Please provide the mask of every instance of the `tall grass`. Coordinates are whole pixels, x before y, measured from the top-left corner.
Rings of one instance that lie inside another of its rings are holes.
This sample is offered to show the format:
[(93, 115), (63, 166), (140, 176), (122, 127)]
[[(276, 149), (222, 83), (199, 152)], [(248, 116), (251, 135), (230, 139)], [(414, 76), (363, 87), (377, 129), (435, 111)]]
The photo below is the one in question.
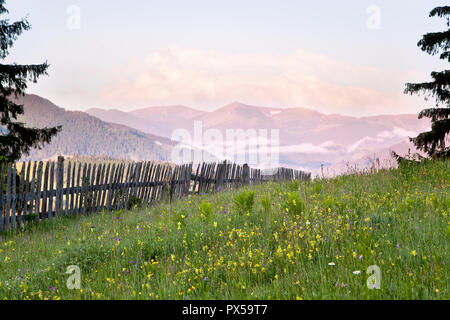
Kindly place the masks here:
[[(371, 174), (357, 174), (303, 183), (269, 183), (249, 189), (220, 192), (126, 212), (114, 212), (42, 221), (36, 226), (26, 226), (24, 230), (2, 235), (0, 246), (0, 298), (11, 299), (449, 299), (449, 198), (450, 161), (440, 161)], [(64, 273), (70, 264), (81, 268), (81, 289), (69, 290), (65, 284), (70, 275)], [(381, 269), (380, 289), (368, 289), (366, 269), (375, 264)]]

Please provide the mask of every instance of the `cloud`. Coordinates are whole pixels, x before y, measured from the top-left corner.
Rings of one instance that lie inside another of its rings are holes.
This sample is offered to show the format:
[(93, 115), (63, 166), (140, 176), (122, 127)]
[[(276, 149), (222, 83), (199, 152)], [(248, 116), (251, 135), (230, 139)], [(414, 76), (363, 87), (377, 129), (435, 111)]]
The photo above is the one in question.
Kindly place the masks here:
[(355, 66), (342, 63), (324, 55), (298, 50), (290, 54), (252, 54), (244, 53), (228, 54), (216, 51), (184, 48), (174, 45), (167, 49), (152, 52), (140, 63), (135, 62), (119, 67), (115, 74), (115, 85), (101, 90), (101, 100), (112, 107), (123, 106), (142, 106), (184, 104), (208, 110), (236, 101), (257, 105), (287, 107), (307, 107), (324, 112), (360, 115), (382, 113), (399, 104), (402, 93), (390, 93), (382, 88), (382, 84), (392, 81), (396, 76), (390, 73), (376, 68)]
[(395, 127), (392, 131), (388, 131), (388, 130), (381, 132), (378, 134), (377, 135), (378, 138), (382, 138), (389, 139), (398, 137), (403, 138), (409, 137), (413, 137), (417, 136), (418, 132), (406, 130), (402, 128)]
[(350, 145), (347, 150), (348, 150), (349, 153), (353, 152), (360, 148), (364, 143), (369, 142), (381, 142), (385, 140), (383, 138), (379, 138), (366, 136), (366, 137), (363, 138)]
[(279, 148), (281, 153), (296, 153), (319, 154), (326, 154), (338, 152), (343, 151), (344, 147), (336, 144), (332, 141), (327, 141), (318, 145), (310, 143), (304, 143), (296, 145), (283, 146)]

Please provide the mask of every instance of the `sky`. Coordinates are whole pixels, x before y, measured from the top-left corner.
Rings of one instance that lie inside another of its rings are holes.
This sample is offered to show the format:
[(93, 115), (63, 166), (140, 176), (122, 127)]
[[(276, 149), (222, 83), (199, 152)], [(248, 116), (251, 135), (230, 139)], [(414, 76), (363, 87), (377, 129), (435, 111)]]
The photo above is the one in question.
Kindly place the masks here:
[(10, 12), (8, 18), (12, 21), (26, 16), (33, 28), (20, 36), (4, 63), (32, 64), (46, 61), (50, 64), (49, 75), (30, 85), (27, 92), (43, 96), (61, 107), (72, 110), (84, 110), (94, 107), (127, 111), (150, 106), (184, 105), (203, 110), (213, 110), (235, 101), (253, 105), (272, 107), (303, 107), (330, 114), (360, 115), (416, 113), (428, 105), (422, 98), (403, 94), (405, 83), (429, 81), (429, 72), (449, 67), (443, 62), (421, 51), (416, 45), (424, 33), (446, 30), (445, 20), (428, 17), (428, 12), (436, 6), (446, 5), (448, 1), (422, 0), (356, 0), (336, 1), (264, 0), (190, 1), (90, 0), (6, 0), (6, 6)]

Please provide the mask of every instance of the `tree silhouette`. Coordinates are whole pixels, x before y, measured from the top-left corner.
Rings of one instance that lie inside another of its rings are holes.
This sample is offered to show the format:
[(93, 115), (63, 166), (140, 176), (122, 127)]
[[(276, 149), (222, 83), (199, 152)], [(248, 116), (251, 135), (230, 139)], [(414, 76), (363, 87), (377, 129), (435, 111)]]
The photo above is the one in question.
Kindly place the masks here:
[[(32, 128), (27, 128), (23, 123), (17, 122), (17, 116), (24, 113), (23, 105), (19, 105), (13, 102), (20, 96), (24, 96), (28, 81), (37, 82), (39, 75), (46, 75), (49, 65), (46, 63), (38, 65), (19, 65), (15, 63), (13, 64), (0, 64), (0, 161), (7, 161), (11, 162), (16, 161), (24, 154), (28, 154), (31, 148), (41, 148), (44, 143), (49, 143), (52, 137), (60, 131), (62, 127), (42, 128), (44, 129)], [(0, 60), (4, 60), (9, 54), (9, 50), (17, 38), (22, 32), (32, 28), (26, 19), (10, 23), (8, 18), (0, 21)], [(5, 0), (0, 0), (0, 15), (7, 14), (8, 10), (5, 7)]]
[[(426, 102), (430, 97), (435, 98), (436, 103), (434, 107), (422, 110), (419, 114), (419, 119), (426, 117), (431, 119), (431, 131), (421, 133), (417, 137), (410, 139), (418, 149), (423, 151), (433, 158), (448, 158), (450, 154), (450, 148), (445, 145), (445, 140), (450, 130), (450, 70), (445, 70), (440, 72), (432, 72), (431, 76), (434, 81), (421, 83), (407, 83), (405, 93), (410, 94), (424, 94)], [(440, 54), (440, 59), (450, 62), (450, 28), (446, 31), (425, 34), (418, 43), (421, 50), (431, 55)], [(450, 6), (435, 7), (429, 14), (430, 17), (444, 17), (447, 21), (447, 27), (450, 27)]]

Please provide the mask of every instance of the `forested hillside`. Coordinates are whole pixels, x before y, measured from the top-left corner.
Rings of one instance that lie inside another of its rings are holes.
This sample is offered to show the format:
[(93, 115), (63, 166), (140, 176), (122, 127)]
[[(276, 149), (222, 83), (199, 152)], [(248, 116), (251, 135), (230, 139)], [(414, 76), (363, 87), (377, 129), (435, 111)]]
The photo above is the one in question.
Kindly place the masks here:
[(169, 139), (152, 135), (121, 125), (108, 123), (80, 111), (67, 111), (47, 100), (35, 95), (27, 95), (18, 99), (19, 103), (24, 104), (25, 114), (19, 117), (19, 121), (25, 122), (27, 126), (40, 127), (38, 128), (62, 125), (62, 132), (53, 138), (51, 143), (40, 150), (33, 150), (26, 156), (21, 160), (42, 160), (59, 154), (66, 155), (87, 155), (95, 157), (100, 156), (106, 156), (115, 158), (155, 160), (167, 160), (172, 143)]

